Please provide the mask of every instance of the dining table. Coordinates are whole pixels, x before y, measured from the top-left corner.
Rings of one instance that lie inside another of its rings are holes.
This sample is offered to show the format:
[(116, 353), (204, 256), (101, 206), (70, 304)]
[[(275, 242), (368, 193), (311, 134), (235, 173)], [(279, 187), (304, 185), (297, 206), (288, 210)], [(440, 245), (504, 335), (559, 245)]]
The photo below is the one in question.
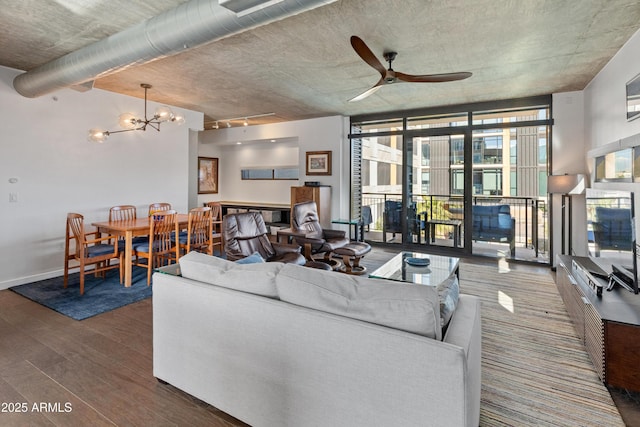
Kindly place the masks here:
[[(148, 236), (150, 229), (150, 217), (135, 218), (137, 219), (127, 220), (93, 222), (92, 225), (96, 228), (98, 232), (120, 237), (124, 237), (125, 243), (124, 276), (124, 287), (131, 287), (132, 281), (132, 266), (133, 238), (137, 236)], [(188, 225), (188, 214), (178, 214), (177, 219), (180, 229), (185, 229)]]

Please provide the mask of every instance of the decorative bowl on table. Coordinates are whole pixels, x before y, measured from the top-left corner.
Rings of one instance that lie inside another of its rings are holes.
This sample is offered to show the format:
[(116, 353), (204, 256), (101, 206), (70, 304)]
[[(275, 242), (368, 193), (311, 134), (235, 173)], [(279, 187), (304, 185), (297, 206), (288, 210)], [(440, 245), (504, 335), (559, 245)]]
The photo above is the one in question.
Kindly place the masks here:
[(408, 265), (416, 267), (425, 267), (430, 265), (430, 259), (426, 258), (409, 257), (405, 259), (405, 261)]

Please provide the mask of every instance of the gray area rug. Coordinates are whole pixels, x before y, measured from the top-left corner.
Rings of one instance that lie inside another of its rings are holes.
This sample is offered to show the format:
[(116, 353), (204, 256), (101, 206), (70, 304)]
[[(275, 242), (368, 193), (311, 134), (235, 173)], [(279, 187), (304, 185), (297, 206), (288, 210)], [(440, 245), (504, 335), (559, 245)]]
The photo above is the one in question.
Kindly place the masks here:
[(461, 292), (479, 296), (482, 301), (482, 365), (481, 426), (621, 426), (625, 425), (608, 391), (597, 375), (574, 329), (557, 289), (551, 272), (538, 274), (527, 271), (512, 270), (504, 274), (499, 274), (498, 261), (489, 259), (484, 265), (460, 262)]
[(76, 320), (81, 320), (151, 297), (152, 289), (146, 282), (146, 269), (134, 268), (132, 272), (132, 286), (127, 288), (119, 283), (119, 274), (117, 270), (108, 271), (105, 278), (95, 277), (91, 274), (86, 275), (84, 296), (79, 294), (79, 273), (70, 274), (67, 288), (63, 288), (63, 276), (12, 287), (9, 289), (40, 304)]

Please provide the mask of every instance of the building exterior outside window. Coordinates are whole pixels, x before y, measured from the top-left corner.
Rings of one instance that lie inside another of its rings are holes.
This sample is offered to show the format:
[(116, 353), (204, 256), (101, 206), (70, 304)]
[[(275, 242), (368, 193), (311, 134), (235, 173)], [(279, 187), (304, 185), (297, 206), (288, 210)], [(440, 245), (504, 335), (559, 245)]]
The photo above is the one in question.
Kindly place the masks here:
[[(473, 203), (509, 203), (515, 216), (522, 213), (517, 225), (528, 230), (521, 233), (520, 244), (527, 247), (546, 247), (548, 229), (544, 212), (547, 200), (546, 181), (548, 173), (548, 144), (551, 124), (550, 97), (538, 97), (531, 106), (474, 111), (474, 105), (469, 106), (470, 110), (463, 112), (418, 115), (400, 112), (388, 119), (376, 118), (372, 120), (353, 118), (350, 138), (358, 143), (362, 174), (359, 203), (372, 209), (374, 221), (370, 229), (381, 230), (384, 205), (380, 200), (394, 200), (402, 203), (407, 213), (423, 212), (433, 207), (434, 200), (450, 209), (455, 203), (458, 211), (462, 210), (463, 198), (474, 197)], [(407, 230), (406, 234), (411, 235), (416, 242), (415, 224), (414, 231)], [(539, 239), (544, 242), (537, 246), (532, 242)], [(535, 213), (536, 221), (529, 223)], [(464, 176), (470, 171), (471, 177)], [(470, 188), (464, 188), (470, 182)]]

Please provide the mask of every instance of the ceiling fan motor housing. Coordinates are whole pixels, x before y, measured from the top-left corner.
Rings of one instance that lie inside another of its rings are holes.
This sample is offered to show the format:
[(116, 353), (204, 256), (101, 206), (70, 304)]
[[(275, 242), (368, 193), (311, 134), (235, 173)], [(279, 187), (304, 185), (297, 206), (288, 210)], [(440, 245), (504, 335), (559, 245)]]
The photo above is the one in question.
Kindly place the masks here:
[(390, 68), (385, 74), (384, 81), (385, 83), (390, 84), (396, 82), (397, 78), (396, 77), (395, 71)]
[(389, 66), (384, 78), (385, 83), (390, 84), (396, 82), (396, 77), (395, 72), (392, 68), (392, 63), (395, 59), (397, 55), (397, 52), (390, 51), (388, 52), (384, 52), (383, 54), (384, 58), (389, 64)]

